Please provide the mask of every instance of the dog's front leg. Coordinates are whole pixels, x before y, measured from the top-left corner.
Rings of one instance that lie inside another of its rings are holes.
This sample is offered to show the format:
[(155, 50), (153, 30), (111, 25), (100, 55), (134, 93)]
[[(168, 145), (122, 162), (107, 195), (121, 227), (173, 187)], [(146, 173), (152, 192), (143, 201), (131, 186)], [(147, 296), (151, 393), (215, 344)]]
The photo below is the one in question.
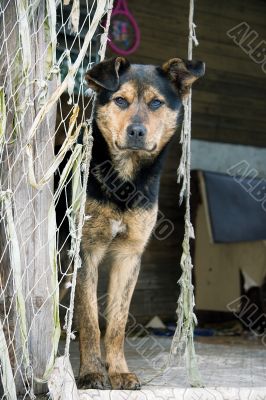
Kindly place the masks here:
[(83, 256), (83, 266), (78, 272), (75, 304), (79, 325), (80, 359), (80, 370), (79, 374), (78, 387), (86, 389), (89, 388), (103, 389), (109, 386), (108, 379), (104, 365), (101, 360), (100, 337), (100, 332), (98, 318), (97, 291), (98, 273), (98, 266), (106, 251), (106, 247), (96, 246), (89, 249)]
[(134, 253), (128, 248), (121, 244), (113, 253), (113, 261), (109, 283), (107, 313), (107, 326), (105, 338), (106, 360), (108, 369), (108, 373), (113, 389), (131, 389), (135, 390), (140, 388), (140, 384), (135, 374), (129, 372), (124, 353), (124, 342), (125, 330), (131, 298), (133, 293), (139, 272), (141, 254)]

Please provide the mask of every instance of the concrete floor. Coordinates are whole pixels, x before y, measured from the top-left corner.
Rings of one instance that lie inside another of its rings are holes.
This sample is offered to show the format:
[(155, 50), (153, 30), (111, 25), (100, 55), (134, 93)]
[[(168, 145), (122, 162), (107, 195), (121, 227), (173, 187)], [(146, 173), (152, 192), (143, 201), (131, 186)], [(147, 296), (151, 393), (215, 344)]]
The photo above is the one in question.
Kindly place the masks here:
[[(186, 370), (182, 362), (177, 366), (166, 369), (164, 367), (167, 360), (172, 338), (152, 337), (128, 337), (126, 341), (126, 355), (130, 370), (137, 374), (142, 384), (142, 390), (137, 392), (125, 391), (110, 391), (86, 390), (79, 391), (80, 400), (98, 399), (131, 400), (139, 399), (148, 400), (192, 399), (211, 400), (266, 400), (266, 350), (259, 340), (251, 340), (234, 337), (223, 337), (201, 338), (196, 341), (196, 350), (198, 357), (199, 368), (204, 386), (203, 388), (190, 388), (187, 382)], [(71, 346), (71, 363), (76, 377), (78, 373), (79, 361), (78, 344), (75, 340)]]

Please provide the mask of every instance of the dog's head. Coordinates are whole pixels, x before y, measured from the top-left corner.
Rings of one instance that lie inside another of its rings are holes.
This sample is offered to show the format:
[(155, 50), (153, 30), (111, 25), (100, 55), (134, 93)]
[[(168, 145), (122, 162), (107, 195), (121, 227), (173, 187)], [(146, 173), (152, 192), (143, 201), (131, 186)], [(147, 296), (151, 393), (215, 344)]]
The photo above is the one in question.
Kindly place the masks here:
[(158, 154), (175, 132), (182, 107), (182, 99), (188, 95), (191, 84), (204, 74), (205, 67), (203, 62), (188, 61), (177, 58), (171, 59), (160, 67), (148, 65), (140, 65), (130, 64), (126, 58), (118, 57), (99, 63), (86, 73), (85, 78), (89, 86), (97, 91), (97, 98), (96, 121), (112, 152), (144, 152), (151, 155)]

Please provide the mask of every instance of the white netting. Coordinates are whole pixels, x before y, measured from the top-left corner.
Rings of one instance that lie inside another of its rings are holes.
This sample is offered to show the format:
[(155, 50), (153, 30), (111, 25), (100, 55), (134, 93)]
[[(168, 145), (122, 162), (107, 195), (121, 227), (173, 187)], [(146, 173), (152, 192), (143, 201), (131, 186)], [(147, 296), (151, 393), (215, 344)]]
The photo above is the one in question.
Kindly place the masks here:
[[(202, 386), (202, 382), (200, 374), (198, 370), (197, 361), (194, 344), (194, 326), (198, 322), (194, 313), (195, 300), (194, 297), (194, 288), (192, 282), (192, 270), (193, 266), (190, 251), (190, 240), (195, 238), (193, 227), (191, 223), (190, 208), (190, 186), (191, 140), (191, 132), (192, 90), (190, 89), (189, 94), (184, 100), (184, 117), (182, 126), (180, 143), (182, 144), (182, 154), (178, 170), (178, 183), (182, 182), (180, 194), (180, 204), (185, 199), (185, 203), (186, 209), (184, 221), (185, 225), (184, 233), (184, 237), (182, 245), (183, 251), (180, 264), (182, 272), (179, 282), (180, 288), (180, 292), (178, 301), (177, 314), (178, 319), (176, 329), (171, 346), (170, 356), (178, 354), (180, 357), (183, 353), (185, 355), (189, 381), (192, 386)], [(194, 19), (194, 0), (190, 0), (189, 19), (188, 56), (188, 60), (192, 60), (193, 45), (197, 46), (199, 44), (196, 37)]]
[[(87, 93), (83, 81), (84, 73), (92, 63), (104, 59), (112, 0), (3, 0), (0, 4), (0, 374), (0, 399), (16, 399), (17, 394), (22, 394), (22, 398), (34, 398), (34, 394), (47, 390), (46, 382), (54, 366), (60, 334), (59, 313), (65, 316), (66, 343), (65, 353), (66, 367), (69, 354), (69, 344), (73, 335), (71, 331), (76, 273), (80, 264), (79, 249), (84, 213), (85, 191), (92, 143), (90, 124), (94, 93)], [(68, 275), (70, 296), (67, 303), (61, 304), (59, 298), (59, 284), (63, 282)], [(68, 198), (67, 208), (56, 213), (56, 206), (60, 211), (62, 194)], [(69, 229), (66, 236), (59, 235), (60, 230), (66, 223)], [(65, 255), (65, 241), (71, 242), (70, 251)], [(65, 188), (71, 184), (71, 197)]]

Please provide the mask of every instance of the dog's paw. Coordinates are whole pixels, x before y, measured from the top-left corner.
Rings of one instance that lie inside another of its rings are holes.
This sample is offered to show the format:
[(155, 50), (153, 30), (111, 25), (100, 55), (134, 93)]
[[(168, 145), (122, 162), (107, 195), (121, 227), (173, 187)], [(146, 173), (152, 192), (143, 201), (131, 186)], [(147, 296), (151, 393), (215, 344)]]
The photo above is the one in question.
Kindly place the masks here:
[(89, 373), (79, 377), (77, 383), (77, 387), (80, 389), (97, 389), (102, 390), (107, 389), (111, 389), (111, 386), (108, 378), (105, 374), (99, 373)]
[(139, 381), (137, 377), (134, 373), (112, 373), (108, 375), (111, 383), (112, 389), (117, 390), (121, 389), (128, 390), (140, 390), (141, 386)]

